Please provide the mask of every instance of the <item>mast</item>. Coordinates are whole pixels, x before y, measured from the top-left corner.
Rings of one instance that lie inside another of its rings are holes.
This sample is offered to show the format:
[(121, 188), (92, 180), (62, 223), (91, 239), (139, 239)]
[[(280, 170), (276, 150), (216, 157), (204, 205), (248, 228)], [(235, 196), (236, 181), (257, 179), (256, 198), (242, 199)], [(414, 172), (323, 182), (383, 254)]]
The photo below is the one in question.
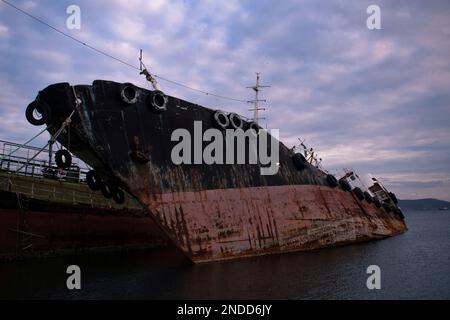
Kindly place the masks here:
[(261, 88), (268, 88), (271, 86), (260, 85), (260, 74), (258, 71), (256, 74), (256, 82), (255, 86), (246, 87), (246, 88), (253, 89), (255, 92), (255, 99), (246, 102), (251, 103), (255, 106), (251, 109), (248, 110), (250, 111), (254, 111), (253, 120), (254, 122), (258, 123), (260, 119), (266, 119), (264, 118), (260, 118), (259, 115), (259, 111), (265, 110), (267, 109), (259, 107), (259, 102), (266, 102), (266, 100), (264, 99), (259, 99), (259, 92)]

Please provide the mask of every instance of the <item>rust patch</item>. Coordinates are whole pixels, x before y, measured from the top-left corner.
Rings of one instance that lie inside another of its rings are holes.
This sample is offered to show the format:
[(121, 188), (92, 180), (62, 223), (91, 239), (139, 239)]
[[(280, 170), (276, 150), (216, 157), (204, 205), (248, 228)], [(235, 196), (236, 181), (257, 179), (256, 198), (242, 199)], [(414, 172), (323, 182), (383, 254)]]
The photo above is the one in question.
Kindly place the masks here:
[(142, 150), (139, 139), (137, 136), (134, 136), (133, 143), (133, 148), (134, 148), (130, 153), (130, 157), (135, 161), (139, 163), (145, 163), (149, 162), (149, 158), (147, 154)]

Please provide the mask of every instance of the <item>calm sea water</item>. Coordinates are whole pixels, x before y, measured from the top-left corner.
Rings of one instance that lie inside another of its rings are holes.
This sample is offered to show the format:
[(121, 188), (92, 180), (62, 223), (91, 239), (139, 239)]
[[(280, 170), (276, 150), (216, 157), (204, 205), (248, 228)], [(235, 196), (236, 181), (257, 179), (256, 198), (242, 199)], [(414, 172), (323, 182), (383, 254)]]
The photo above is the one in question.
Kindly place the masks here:
[[(97, 254), (86, 256), (53, 258), (5, 263), (0, 264), (0, 298), (71, 299), (282, 299), (450, 299), (450, 211), (441, 211), (406, 212), (409, 231), (402, 235), (381, 241), (313, 251), (253, 258), (242, 260), (191, 266), (171, 249), (160, 249), (147, 252)], [(66, 287), (66, 267), (72, 264), (80, 265), (82, 275), (82, 291), (69, 291)], [(381, 268), (381, 290), (368, 290), (366, 286), (366, 267), (374, 264)]]

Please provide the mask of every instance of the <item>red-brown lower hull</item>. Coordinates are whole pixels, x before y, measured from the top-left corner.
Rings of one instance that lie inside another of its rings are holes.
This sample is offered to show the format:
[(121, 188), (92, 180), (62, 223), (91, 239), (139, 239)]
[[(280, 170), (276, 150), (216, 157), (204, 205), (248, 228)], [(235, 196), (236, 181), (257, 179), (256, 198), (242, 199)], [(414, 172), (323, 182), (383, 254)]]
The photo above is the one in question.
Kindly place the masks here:
[(275, 253), (305, 250), (353, 243), (363, 241), (378, 239), (399, 234), (407, 230), (403, 219), (394, 213), (389, 213), (373, 204), (358, 199), (350, 192), (346, 192), (341, 189), (314, 185), (287, 185), (279, 186), (211, 190), (195, 192), (166, 193), (157, 195), (145, 193), (140, 194), (137, 190), (133, 193), (148, 209), (175, 244), (194, 262), (203, 262)]

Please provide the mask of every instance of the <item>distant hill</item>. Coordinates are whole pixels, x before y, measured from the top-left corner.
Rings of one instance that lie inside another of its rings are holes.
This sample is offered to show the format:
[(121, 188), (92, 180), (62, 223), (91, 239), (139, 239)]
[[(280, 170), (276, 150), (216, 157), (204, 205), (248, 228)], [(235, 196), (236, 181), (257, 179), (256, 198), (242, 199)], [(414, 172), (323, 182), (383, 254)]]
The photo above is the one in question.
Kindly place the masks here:
[(436, 210), (446, 208), (450, 211), (450, 202), (445, 201), (436, 199), (430, 199), (405, 200), (399, 200), (399, 204), (398, 204), (402, 209), (409, 210)]

